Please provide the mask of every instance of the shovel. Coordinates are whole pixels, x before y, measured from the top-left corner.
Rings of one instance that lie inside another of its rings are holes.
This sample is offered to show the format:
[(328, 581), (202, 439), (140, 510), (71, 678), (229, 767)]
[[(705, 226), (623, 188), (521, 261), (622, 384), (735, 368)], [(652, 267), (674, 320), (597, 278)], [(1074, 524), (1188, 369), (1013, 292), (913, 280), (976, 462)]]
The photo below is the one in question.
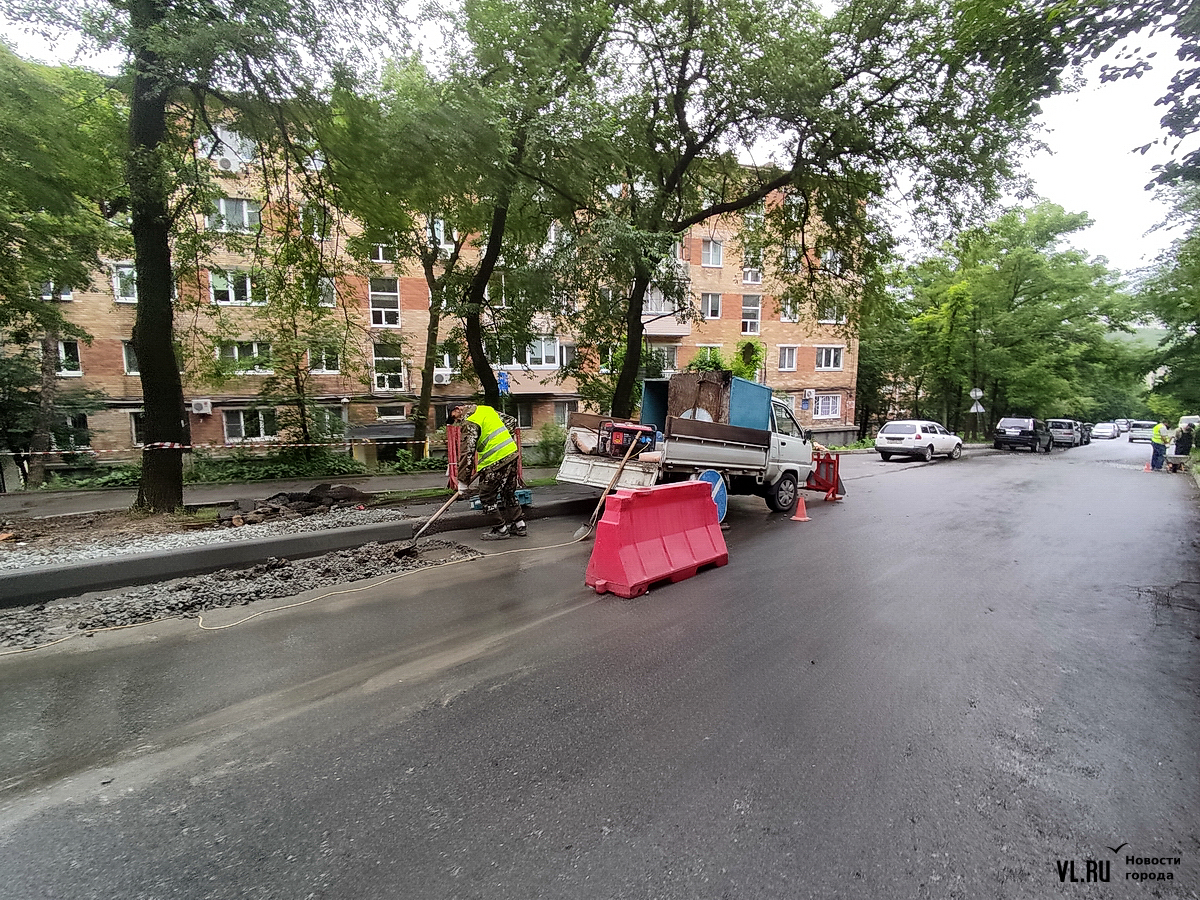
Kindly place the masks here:
[(423, 534), (461, 495), (456, 492), (433, 514), (419, 530), (415, 533), (411, 539), (396, 547), (393, 552), (397, 555), (402, 555), (410, 553), (416, 550), (416, 542)]
[(613, 489), (634, 449), (638, 444), (638, 440), (634, 438), (631, 443), (606, 489), (599, 500), (588, 522), (574, 532), (573, 540), (582, 540), (594, 527), (597, 521), (600, 510), (608, 495)]

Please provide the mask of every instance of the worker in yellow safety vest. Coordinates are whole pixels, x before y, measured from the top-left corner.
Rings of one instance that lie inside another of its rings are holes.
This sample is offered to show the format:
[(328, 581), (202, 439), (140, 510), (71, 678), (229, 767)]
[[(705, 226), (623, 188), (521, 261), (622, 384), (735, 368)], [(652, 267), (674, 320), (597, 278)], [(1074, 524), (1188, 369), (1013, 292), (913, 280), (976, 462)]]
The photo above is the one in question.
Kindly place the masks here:
[(1160, 421), (1154, 426), (1151, 437), (1152, 451), (1151, 469), (1155, 471), (1162, 471), (1166, 457), (1166, 448), (1171, 439), (1171, 432), (1165, 421)]
[(450, 413), (450, 421), (460, 426), (461, 432), (457, 473), (457, 487), (460, 494), (465, 494), (472, 479), (477, 475), (479, 479), (479, 494), (483, 512), (497, 515), (500, 523), (482, 536), (485, 541), (527, 536), (527, 527), (517, 498), (519, 449), (516, 436), (518, 426), (515, 419), (486, 405), (465, 404), (454, 407)]

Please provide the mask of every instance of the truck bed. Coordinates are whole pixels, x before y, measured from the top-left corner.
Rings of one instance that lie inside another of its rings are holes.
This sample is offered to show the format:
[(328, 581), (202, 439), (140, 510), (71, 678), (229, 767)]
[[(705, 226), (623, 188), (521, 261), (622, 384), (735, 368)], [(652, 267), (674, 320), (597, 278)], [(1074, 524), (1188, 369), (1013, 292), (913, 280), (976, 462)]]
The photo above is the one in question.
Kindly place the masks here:
[[(761, 475), (767, 468), (771, 432), (691, 419), (669, 417), (664, 440), (654, 451), (629, 459), (615, 484), (616, 488), (644, 487), (658, 483), (664, 475), (685, 476), (708, 469), (715, 469), (727, 475)], [(620, 466), (622, 459), (579, 452), (575, 441), (568, 437), (565, 456), (555, 479), (560, 482), (587, 485), (606, 488)]]

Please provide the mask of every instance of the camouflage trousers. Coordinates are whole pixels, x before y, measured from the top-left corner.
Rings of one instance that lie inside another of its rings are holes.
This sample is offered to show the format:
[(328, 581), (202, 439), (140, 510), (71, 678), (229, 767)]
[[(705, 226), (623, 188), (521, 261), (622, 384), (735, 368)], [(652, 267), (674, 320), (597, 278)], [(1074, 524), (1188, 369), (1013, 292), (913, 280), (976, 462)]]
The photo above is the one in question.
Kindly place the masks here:
[(499, 517), (499, 525), (510, 525), (523, 518), (523, 511), (516, 497), (516, 492), (518, 485), (518, 458), (515, 454), (509, 458), (486, 468), (479, 473), (479, 496), (483, 513), (493, 513)]

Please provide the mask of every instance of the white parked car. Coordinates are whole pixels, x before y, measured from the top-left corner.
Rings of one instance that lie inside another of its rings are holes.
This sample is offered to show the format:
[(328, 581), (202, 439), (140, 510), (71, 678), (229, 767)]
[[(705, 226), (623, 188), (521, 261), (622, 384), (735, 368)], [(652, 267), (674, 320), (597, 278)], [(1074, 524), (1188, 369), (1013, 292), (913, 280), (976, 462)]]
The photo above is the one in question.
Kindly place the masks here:
[(950, 432), (939, 424), (926, 420), (898, 420), (888, 422), (881, 428), (875, 439), (875, 448), (885, 462), (893, 456), (906, 456), (929, 461), (936, 455), (944, 455), (951, 459), (958, 459), (961, 455), (963, 442), (961, 437)]
[(1152, 442), (1152, 438), (1153, 430), (1157, 423), (1149, 420), (1131, 420), (1127, 441), (1131, 442), (1140, 441)]
[(1115, 439), (1119, 437), (1121, 432), (1119, 426), (1114, 422), (1102, 422), (1095, 425), (1092, 430), (1092, 437), (1099, 439)]

